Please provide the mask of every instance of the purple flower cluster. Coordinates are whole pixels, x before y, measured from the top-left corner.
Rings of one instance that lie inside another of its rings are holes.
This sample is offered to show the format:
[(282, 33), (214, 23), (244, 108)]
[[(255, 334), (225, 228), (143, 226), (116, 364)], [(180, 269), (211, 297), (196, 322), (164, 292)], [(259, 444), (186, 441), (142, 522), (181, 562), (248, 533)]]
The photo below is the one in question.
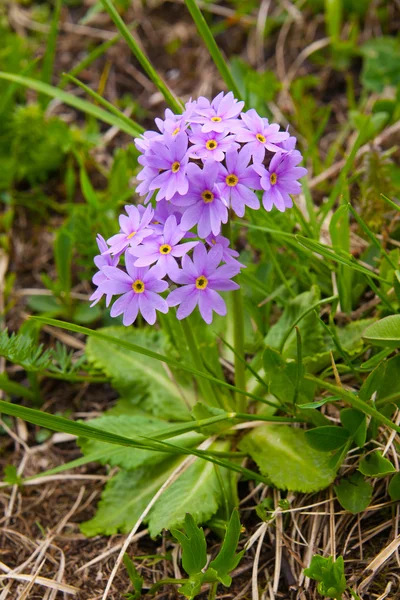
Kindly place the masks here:
[[(164, 120), (156, 119), (157, 131), (148, 131), (134, 142), (140, 153), (139, 162), (142, 168), (137, 177), (139, 184), (136, 191), (144, 197), (144, 205), (127, 205), (119, 220), (120, 231), (106, 241), (99, 235), (98, 240), (100, 255), (94, 259), (99, 270), (92, 280), (97, 287), (91, 299), (95, 305), (105, 294), (108, 307), (114, 294), (119, 296), (111, 308), (111, 316), (123, 315), (123, 325), (132, 325), (139, 312), (148, 323), (154, 324), (157, 310), (164, 313), (177, 305), (177, 319), (184, 319), (198, 306), (202, 318), (208, 323), (212, 323), (213, 311), (220, 315), (226, 315), (226, 303), (218, 292), (238, 289), (238, 284), (232, 281), (244, 265), (237, 261), (238, 253), (229, 247), (229, 240), (221, 235), (222, 224), (227, 223), (230, 211), (243, 218), (246, 207), (260, 209), (259, 192), (264, 207), (268, 212), (275, 206), (281, 213), (292, 206), (291, 194), (297, 194), (302, 190), (298, 179), (306, 174), (306, 169), (298, 166), (302, 159), (300, 152), (295, 149), (296, 139), (280, 129), (279, 125), (260, 117), (254, 109), (243, 112), (244, 103), (235, 99), (232, 93), (221, 92), (211, 102), (203, 97), (187, 103), (183, 114), (177, 116), (167, 109)], [(165, 298), (159, 294), (170, 290)]]

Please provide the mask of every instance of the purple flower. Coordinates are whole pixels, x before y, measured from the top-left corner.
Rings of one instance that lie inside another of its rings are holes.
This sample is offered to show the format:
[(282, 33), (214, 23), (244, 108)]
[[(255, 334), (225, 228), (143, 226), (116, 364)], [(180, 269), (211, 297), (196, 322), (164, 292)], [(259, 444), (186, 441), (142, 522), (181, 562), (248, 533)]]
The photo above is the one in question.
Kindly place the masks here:
[(204, 238), (212, 232), (216, 235), (221, 231), (221, 223), (226, 223), (228, 218), (228, 212), (226, 204), (221, 198), (219, 191), (215, 184), (221, 167), (220, 162), (206, 161), (202, 170), (195, 163), (189, 163), (187, 171), (188, 177), (190, 181), (189, 192), (183, 197), (173, 197), (172, 202), (180, 206), (188, 206), (183, 213), (180, 225), (183, 230), (188, 231), (197, 224), (198, 237)]
[(137, 175), (137, 179), (142, 182), (135, 188), (137, 193), (142, 196), (146, 194), (148, 195), (146, 197), (143, 203), (147, 204), (150, 200), (154, 192), (149, 190), (150, 185), (154, 179), (159, 174), (159, 170), (155, 168), (149, 167), (144, 167)]
[(297, 194), (301, 192), (301, 184), (296, 180), (306, 175), (307, 169), (296, 166), (301, 162), (302, 158), (301, 154), (297, 151), (287, 153), (279, 152), (274, 155), (270, 163), (268, 170), (262, 165), (254, 165), (254, 169), (261, 175), (261, 185), (264, 190), (262, 202), (265, 209), (270, 212), (274, 204), (280, 212), (284, 212), (286, 208), (292, 207), (293, 203), (289, 194)]
[(108, 279), (102, 286), (103, 292), (108, 294), (117, 295), (121, 294), (123, 295), (114, 302), (110, 313), (113, 318), (123, 314), (123, 324), (127, 326), (131, 325), (136, 319), (139, 311), (147, 322), (152, 325), (156, 322), (156, 310), (164, 313), (168, 313), (168, 303), (158, 294), (168, 289), (168, 283), (160, 278), (160, 274), (157, 267), (150, 268), (138, 268), (134, 266), (135, 258), (127, 252), (125, 258), (127, 273), (116, 267), (104, 267), (103, 270)]
[(184, 284), (170, 293), (167, 300), (170, 307), (179, 305), (176, 316), (180, 320), (191, 314), (198, 304), (200, 313), (205, 322), (211, 324), (213, 316), (213, 311), (222, 316), (226, 315), (226, 305), (223, 299), (216, 291), (226, 291), (238, 289), (240, 287), (230, 279), (239, 273), (237, 266), (227, 264), (220, 266), (223, 251), (221, 245), (215, 245), (208, 253), (203, 243), (199, 243), (194, 249), (193, 262), (186, 254), (182, 259), (182, 269), (175, 272), (172, 278), (177, 284)]
[(206, 239), (207, 244), (212, 248), (213, 246), (218, 245), (222, 246), (222, 261), (226, 263), (233, 264), (240, 270), (242, 268), (246, 268), (246, 265), (243, 264), (236, 260), (239, 256), (239, 252), (230, 247), (230, 243), (229, 239), (221, 235), (215, 236), (211, 234)]
[(281, 150), (277, 144), (289, 138), (289, 133), (279, 131), (280, 128), (278, 124), (269, 124), (268, 120), (260, 117), (254, 109), (250, 109), (247, 113), (242, 113), (241, 116), (245, 126), (237, 130), (237, 141), (247, 144), (254, 161), (260, 162), (264, 161), (265, 151), (277, 152)]
[[(101, 288), (102, 284), (108, 280), (102, 269), (105, 266), (110, 266), (115, 267), (118, 265), (120, 257), (119, 255), (113, 257), (104, 254), (108, 249), (108, 245), (102, 236), (98, 234), (96, 239), (100, 254), (94, 257), (94, 262), (99, 271), (93, 276), (92, 280), (93, 284), (97, 286), (97, 288), (90, 298), (92, 302), (91, 307), (98, 303), (105, 293)], [(106, 296), (106, 305), (108, 306), (113, 295), (108, 293)]]
[(185, 236), (185, 232), (178, 227), (175, 216), (172, 215), (166, 220), (162, 235), (158, 236), (153, 240), (145, 240), (145, 244), (135, 248), (129, 251), (134, 257), (138, 257), (135, 263), (135, 267), (143, 267), (156, 263), (160, 276), (169, 275), (170, 277), (177, 268), (177, 263), (174, 257), (182, 257), (199, 243), (197, 242), (187, 242), (179, 245), (180, 240)]
[(240, 102), (234, 98), (233, 93), (229, 91), (226, 95), (222, 92), (213, 99), (210, 106), (197, 106), (195, 111), (198, 115), (190, 118), (191, 122), (202, 124), (201, 132), (206, 133), (213, 131), (221, 133), (227, 131), (233, 131), (240, 123), (239, 119), (237, 118), (244, 106), (244, 102)]
[(235, 150), (229, 151), (226, 156), (226, 162), (227, 168), (221, 166), (218, 181), (218, 187), (222, 196), (231, 206), (234, 211), (239, 217), (243, 217), (246, 205), (257, 210), (260, 206), (259, 200), (252, 189), (261, 189), (259, 176), (254, 171), (253, 166), (248, 166), (250, 155), (247, 147), (243, 147), (239, 153)]
[(193, 133), (189, 139), (193, 145), (189, 150), (191, 158), (206, 160), (212, 159), (220, 162), (224, 160), (225, 154), (228, 150), (239, 148), (239, 145), (235, 141), (235, 136), (223, 132), (219, 133), (215, 132), (203, 133), (199, 126), (192, 126)]
[(154, 212), (151, 206), (148, 206), (145, 211), (141, 214), (137, 207), (132, 205), (126, 205), (125, 209), (128, 215), (120, 215), (119, 220), (121, 231), (107, 240), (110, 247), (104, 254), (118, 254), (123, 252), (128, 246), (135, 247), (145, 238), (152, 235), (153, 231), (148, 226), (153, 217)]
[(151, 147), (150, 151), (141, 157), (139, 157), (139, 162), (145, 166), (154, 168), (163, 171), (155, 177), (149, 186), (149, 191), (159, 189), (156, 199), (157, 201), (165, 198), (169, 201), (175, 193), (186, 194), (189, 185), (186, 173), (186, 169), (189, 157), (187, 150), (188, 142), (188, 138), (185, 132), (181, 132), (174, 136), (164, 134), (162, 143), (157, 140)]

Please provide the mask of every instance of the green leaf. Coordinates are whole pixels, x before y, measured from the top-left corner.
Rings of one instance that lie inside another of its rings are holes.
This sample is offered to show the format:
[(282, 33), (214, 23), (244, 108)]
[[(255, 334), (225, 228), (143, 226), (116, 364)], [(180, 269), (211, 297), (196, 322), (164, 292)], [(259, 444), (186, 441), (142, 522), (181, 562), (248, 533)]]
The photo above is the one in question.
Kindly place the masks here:
[(25, 370), (34, 372), (43, 371), (50, 365), (52, 358), (52, 350), (43, 350), (43, 345), (37, 345), (34, 339), (28, 335), (20, 332), (16, 334), (14, 332), (9, 336), (6, 329), (0, 333), (0, 356), (13, 363), (22, 366)]
[(314, 555), (308, 568), (304, 570), (304, 574), (311, 579), (319, 582), (318, 591), (321, 595), (339, 600), (342, 600), (342, 594), (346, 591), (347, 585), (344, 573), (344, 561), (341, 555), (335, 562), (332, 556), (325, 558), (318, 555)]
[(68, 226), (63, 226), (58, 230), (54, 245), (54, 256), (56, 264), (57, 274), (60, 287), (63, 292), (67, 294), (71, 291), (71, 266), (73, 250), (73, 245), (71, 233), (68, 230)]
[(19, 474), (18, 476), (17, 468), (13, 465), (5, 465), (4, 470), (4, 476), (3, 478), (4, 482), (8, 483), (11, 485), (18, 485), (18, 486), (22, 485), (23, 481), (23, 480)]
[(299, 379), (299, 395), (298, 400), (300, 404), (313, 398), (315, 390), (315, 385), (303, 379), (304, 373), (304, 367), (300, 364), (294, 361), (286, 361), (277, 350), (267, 347), (264, 352), (263, 357), (263, 362), (265, 375), (264, 378), (269, 387), (269, 392), (278, 398), (281, 402), (288, 403), (293, 403), (295, 399), (297, 383)]
[[(117, 466), (127, 470), (134, 469), (143, 465), (153, 465), (165, 460), (165, 453), (152, 450), (148, 450), (120, 447), (92, 439), (80, 438), (78, 442), (84, 455), (99, 454), (101, 458), (99, 462), (113, 466)], [(103, 416), (88, 422), (91, 427), (98, 428), (109, 433), (115, 433), (129, 438), (139, 436), (155, 437), (157, 433), (166, 430), (169, 424), (162, 420), (140, 415), (131, 416), (127, 415), (119, 416)], [(185, 447), (193, 446), (200, 443), (205, 437), (195, 432), (191, 432), (175, 437), (171, 437), (169, 441)]]
[(268, 425), (258, 427), (245, 436), (239, 445), (240, 449), (248, 453), (258, 465), (262, 474), (268, 477), (273, 485), (281, 489), (308, 493), (323, 489), (332, 483), (335, 477), (336, 471), (329, 466), (329, 456), (325, 453), (311, 448), (307, 441), (303, 430), (282, 425)]
[(95, 517), (81, 524), (81, 530), (86, 536), (91, 537), (97, 535), (111, 535), (119, 532), (128, 533), (133, 527), (148, 504), (172, 472), (178, 465), (180, 461), (166, 461), (152, 467), (146, 467), (130, 471), (122, 471), (108, 481), (100, 500)]
[(363, 475), (358, 471), (357, 471), (348, 478), (341, 481), (334, 489), (337, 496), (338, 500), (343, 508), (354, 514), (360, 513), (368, 507), (372, 498), (373, 489), (371, 485), (365, 481)]
[(400, 348), (400, 314), (392, 315), (378, 321), (366, 328), (363, 335), (363, 339), (372, 344), (385, 347), (394, 348)]
[[(89, 362), (104, 372), (111, 380), (114, 387), (123, 395), (129, 398), (129, 394), (133, 389), (136, 395), (140, 390), (142, 399), (140, 406), (158, 417), (181, 420), (189, 419), (189, 406), (195, 405), (195, 397), (192, 388), (182, 386), (178, 387), (164, 367), (155, 359), (145, 356), (140, 356), (136, 353), (120, 346), (114, 346), (111, 353), (109, 342), (94, 338), (89, 338), (86, 348), (86, 354)], [(112, 336), (116, 339), (134, 343), (148, 350), (164, 352), (167, 347), (167, 339), (161, 331), (151, 330), (140, 330), (132, 328), (118, 327), (111, 327), (98, 330), (102, 333)]]
[(361, 411), (354, 409), (350, 408), (346, 408), (341, 410), (340, 417), (343, 427), (349, 431), (355, 442), (359, 448), (363, 448), (366, 440), (367, 428), (367, 423), (366, 416)]
[(396, 501), (396, 502), (400, 501), (400, 472), (397, 472), (391, 479), (388, 488), (389, 495), (392, 501)]
[(380, 406), (380, 402), (393, 394), (400, 393), (400, 353), (392, 358), (383, 360), (369, 375), (363, 384), (360, 390), (360, 396), (364, 401), (369, 402), (373, 396), (378, 406)]
[(305, 433), (305, 439), (311, 447), (319, 451), (328, 452), (339, 449), (345, 445), (349, 438), (350, 434), (347, 429), (335, 426), (323, 426), (308, 430)]
[[(332, 216), (329, 227), (333, 248), (350, 253), (350, 237), (349, 216), (347, 206), (340, 206)], [(349, 313), (352, 308), (352, 284), (353, 272), (351, 268), (340, 264), (338, 268), (337, 284), (342, 312)]]
[(364, 475), (368, 477), (382, 477), (397, 471), (393, 465), (389, 460), (382, 456), (381, 452), (377, 450), (361, 458), (359, 466), (359, 471)]
[(128, 593), (126, 596), (127, 600), (139, 600), (142, 596), (142, 591), (144, 579), (139, 573), (136, 568), (133, 562), (127, 553), (124, 553), (123, 561), (134, 590), (134, 593)]
[(241, 525), (238, 511), (235, 509), (232, 513), (230, 520), (228, 524), (223, 543), (219, 552), (215, 559), (211, 561), (209, 567), (216, 571), (219, 580), (227, 587), (231, 586), (232, 579), (229, 573), (233, 571), (238, 565), (245, 551), (243, 551), (236, 553), (241, 530)]
[(130, 126), (125, 122), (109, 112), (74, 95), (37, 80), (19, 75), (8, 73), (0, 72), (0, 79), (14, 82), (34, 90), (38, 92), (60, 100), (61, 102), (90, 115), (110, 125), (118, 128), (128, 134), (135, 137), (141, 134), (142, 130), (137, 127), (134, 123)]
[(184, 526), (184, 533), (174, 529), (171, 530), (171, 534), (178, 540), (182, 548), (182, 565), (184, 569), (189, 576), (200, 573), (206, 564), (207, 560), (207, 545), (203, 529), (198, 527), (191, 514), (187, 513), (185, 517)]
[[(216, 469), (212, 463), (197, 459), (165, 492), (150, 512), (148, 525), (151, 537), (155, 537), (165, 529), (177, 529), (183, 527), (186, 513), (190, 511), (190, 513), (197, 524), (206, 522), (215, 514), (222, 503), (224, 494)], [(229, 449), (229, 444), (225, 442), (218, 442), (211, 447), (212, 450), (225, 451)], [(227, 474), (225, 469), (220, 469), (221, 476), (227, 480)]]

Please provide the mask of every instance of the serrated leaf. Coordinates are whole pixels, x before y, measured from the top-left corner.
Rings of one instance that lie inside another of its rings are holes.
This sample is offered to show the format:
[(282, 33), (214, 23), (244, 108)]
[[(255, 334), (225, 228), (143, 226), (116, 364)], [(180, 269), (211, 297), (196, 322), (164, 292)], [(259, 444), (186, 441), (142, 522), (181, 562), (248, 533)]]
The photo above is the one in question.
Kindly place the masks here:
[[(143, 465), (154, 465), (166, 459), (166, 454), (162, 452), (117, 446), (92, 439), (84, 438), (79, 438), (78, 442), (84, 455), (98, 454), (102, 456), (97, 460), (103, 464), (120, 467), (127, 470), (134, 469)], [(86, 423), (93, 427), (98, 428), (109, 433), (115, 433), (130, 438), (143, 435), (151, 437), (161, 431), (165, 431), (171, 425), (162, 420), (140, 415), (130, 415), (110, 416), (106, 415), (90, 421)], [(201, 442), (205, 437), (195, 432), (191, 432), (171, 438), (169, 442), (185, 447), (191, 447)]]
[(200, 573), (206, 564), (207, 560), (207, 545), (203, 529), (197, 526), (192, 516), (188, 512), (185, 517), (184, 528), (184, 533), (174, 529), (171, 530), (171, 534), (178, 540), (182, 548), (182, 565), (184, 569), (189, 576)]
[[(223, 491), (213, 463), (198, 459), (165, 491), (162, 497), (162, 501), (158, 501), (150, 513), (148, 523), (151, 537), (155, 537), (164, 529), (177, 529), (183, 527), (186, 513), (190, 512), (196, 524), (207, 522), (217, 511), (223, 500)], [(225, 442), (220, 442), (212, 445), (212, 450), (225, 451), (229, 448), (229, 444)], [(226, 471), (222, 468), (219, 472), (223, 478), (227, 477)]]
[(236, 552), (241, 530), (241, 525), (238, 511), (235, 509), (231, 516), (220, 551), (215, 559), (211, 561), (209, 567), (216, 571), (219, 580), (227, 587), (231, 586), (232, 579), (230, 574), (238, 565), (243, 555), (244, 551), (237, 553)]
[(336, 450), (344, 446), (348, 440), (350, 435), (348, 430), (337, 426), (323, 426), (308, 430), (305, 433), (305, 439), (312, 448), (325, 452)]
[[(86, 350), (87, 360), (104, 372), (111, 380), (114, 386), (122, 395), (129, 397), (130, 392), (134, 391), (135, 397), (140, 390), (143, 399), (140, 405), (155, 416), (168, 419), (185, 420), (189, 419), (189, 407), (195, 405), (195, 397), (192, 388), (185, 386), (177, 386), (162, 364), (154, 359), (114, 345), (110, 347), (110, 343), (91, 336), (87, 341)], [(132, 328), (118, 327), (111, 327), (97, 330), (104, 333), (130, 342), (151, 350), (163, 353), (167, 345), (167, 339), (161, 331), (149, 330), (140, 330)]]
[(367, 482), (364, 479), (363, 475), (358, 471), (357, 471), (347, 479), (343, 479), (334, 489), (337, 496), (338, 500), (343, 508), (354, 514), (361, 512), (367, 508), (371, 502), (373, 490), (372, 486)]
[(97, 535), (111, 535), (119, 532), (129, 533), (146, 507), (156, 493), (179, 463), (179, 459), (172, 461), (166, 461), (153, 467), (140, 468), (133, 471), (121, 471), (108, 482), (103, 492), (94, 518), (81, 524), (81, 530), (86, 536), (91, 537)]
[(303, 430), (282, 425), (267, 425), (258, 427), (245, 436), (239, 445), (240, 449), (248, 453), (258, 465), (262, 474), (268, 477), (273, 485), (281, 489), (307, 493), (326, 488), (335, 478), (336, 470), (329, 466), (329, 456), (325, 453), (316, 450), (310, 447), (305, 438), (305, 434)]
[(400, 348), (400, 314), (391, 315), (380, 320), (367, 327), (363, 335), (363, 339), (368, 342), (375, 345), (391, 348)]
[(395, 467), (393, 465), (389, 460), (382, 456), (381, 452), (377, 450), (367, 455), (362, 458), (359, 465), (359, 471), (364, 475), (368, 477), (382, 477), (386, 475), (390, 474), (396, 471)]

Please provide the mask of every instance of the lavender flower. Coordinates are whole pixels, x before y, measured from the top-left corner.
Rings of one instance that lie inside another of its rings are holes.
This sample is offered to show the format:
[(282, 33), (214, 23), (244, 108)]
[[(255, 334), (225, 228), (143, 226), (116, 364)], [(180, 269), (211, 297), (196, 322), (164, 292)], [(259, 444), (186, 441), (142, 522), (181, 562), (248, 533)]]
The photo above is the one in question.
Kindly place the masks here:
[(158, 236), (154, 239), (148, 241), (143, 245), (135, 248), (129, 251), (133, 256), (138, 258), (135, 262), (135, 267), (144, 267), (156, 263), (160, 277), (167, 275), (171, 277), (178, 267), (175, 258), (183, 256), (198, 244), (198, 241), (179, 244), (180, 240), (185, 236), (185, 232), (178, 227), (175, 216), (172, 215), (166, 220), (162, 235)]
[(240, 147), (235, 141), (235, 136), (223, 132), (219, 133), (215, 132), (203, 133), (200, 127), (196, 126), (192, 126), (193, 134), (189, 139), (193, 145), (189, 150), (191, 158), (206, 160), (214, 160), (219, 162), (224, 161), (225, 153), (231, 149)]
[(214, 132), (222, 133), (226, 131), (233, 131), (240, 123), (238, 117), (244, 106), (244, 102), (235, 99), (232, 92), (225, 94), (222, 92), (214, 98), (212, 102), (207, 104), (203, 102), (202, 105), (198, 105), (194, 108), (196, 115), (190, 118), (191, 123), (202, 123), (202, 133)]
[(145, 237), (152, 235), (153, 231), (147, 227), (153, 217), (154, 210), (149, 205), (142, 215), (136, 206), (126, 204), (125, 209), (128, 215), (120, 215), (119, 220), (121, 231), (107, 240), (110, 247), (104, 254), (120, 254), (129, 246), (133, 247), (141, 243)]
[(150, 268), (139, 268), (134, 266), (135, 258), (127, 252), (125, 258), (127, 273), (116, 267), (108, 266), (103, 267), (103, 272), (107, 276), (108, 280), (102, 284), (101, 288), (104, 293), (115, 295), (123, 294), (114, 302), (110, 313), (113, 318), (123, 314), (123, 324), (126, 326), (131, 325), (136, 319), (139, 312), (148, 323), (152, 325), (156, 322), (156, 310), (164, 313), (168, 313), (168, 303), (158, 294), (168, 289), (168, 283), (164, 280), (160, 278), (160, 274), (157, 267)]
[(239, 152), (233, 150), (229, 151), (226, 156), (226, 163), (227, 167), (221, 166), (218, 181), (218, 187), (222, 196), (231, 206), (234, 211), (238, 216), (243, 217), (246, 205), (257, 210), (260, 206), (259, 200), (252, 189), (260, 189), (260, 179), (252, 166), (248, 166), (250, 158), (251, 157), (246, 146)]
[(206, 323), (211, 324), (213, 316), (213, 311), (222, 316), (226, 315), (226, 303), (217, 291), (226, 291), (238, 289), (240, 287), (230, 279), (238, 274), (238, 268), (234, 265), (227, 264), (220, 266), (223, 251), (221, 245), (215, 245), (208, 253), (204, 245), (200, 243), (194, 248), (193, 261), (186, 254), (182, 261), (182, 269), (174, 273), (173, 278), (174, 283), (184, 284), (170, 293), (167, 300), (170, 307), (179, 305), (176, 316), (180, 320), (189, 316), (198, 305), (202, 317)]
[(279, 124), (269, 124), (268, 120), (260, 117), (254, 109), (250, 109), (247, 113), (242, 113), (241, 116), (245, 126), (237, 130), (237, 141), (247, 143), (247, 146), (255, 162), (263, 162), (266, 150), (273, 152), (277, 152), (281, 150), (277, 144), (289, 138), (289, 133), (285, 132), (280, 132)]
[[(102, 290), (101, 286), (107, 281), (107, 277), (101, 269), (105, 266), (117, 267), (120, 258), (119, 255), (113, 257), (104, 254), (108, 249), (108, 245), (102, 236), (98, 233), (96, 240), (99, 249), (100, 255), (95, 256), (94, 262), (99, 271), (93, 276), (92, 280), (93, 284), (97, 286), (97, 288), (94, 293), (89, 297), (92, 302), (91, 306), (96, 305), (106, 292)], [(112, 296), (112, 294), (107, 293), (106, 298), (106, 305), (109, 306)]]
[(186, 194), (189, 185), (186, 173), (186, 169), (189, 157), (187, 150), (188, 144), (188, 138), (185, 132), (180, 132), (174, 137), (167, 134), (164, 134), (162, 143), (157, 139), (152, 145), (149, 151), (139, 158), (139, 162), (146, 167), (151, 167), (163, 171), (152, 180), (148, 186), (150, 191), (159, 189), (156, 199), (157, 201), (165, 198), (169, 201), (175, 193)]
[(284, 212), (286, 208), (292, 207), (293, 203), (289, 194), (297, 194), (301, 192), (301, 186), (297, 179), (302, 177), (307, 174), (307, 169), (297, 166), (302, 159), (301, 154), (297, 151), (287, 153), (279, 152), (272, 158), (268, 171), (263, 165), (255, 164), (253, 167), (261, 177), (261, 185), (264, 190), (262, 202), (265, 209), (270, 212), (274, 204), (280, 212)]
[(239, 252), (230, 247), (230, 243), (229, 239), (221, 235), (216, 236), (212, 235), (208, 235), (206, 239), (207, 244), (212, 248), (213, 246), (218, 245), (222, 246), (222, 261), (226, 263), (233, 264), (238, 268), (238, 273), (241, 268), (246, 268), (246, 265), (243, 264), (236, 260), (239, 256)]
[(198, 237), (205, 238), (212, 232), (216, 236), (221, 230), (221, 223), (226, 223), (228, 218), (228, 212), (226, 204), (221, 198), (219, 191), (215, 184), (221, 168), (220, 162), (206, 161), (202, 170), (195, 163), (189, 163), (187, 172), (190, 183), (189, 192), (183, 197), (174, 197), (171, 201), (179, 206), (183, 206), (187, 207), (183, 213), (180, 225), (185, 231), (189, 231), (197, 223)]

